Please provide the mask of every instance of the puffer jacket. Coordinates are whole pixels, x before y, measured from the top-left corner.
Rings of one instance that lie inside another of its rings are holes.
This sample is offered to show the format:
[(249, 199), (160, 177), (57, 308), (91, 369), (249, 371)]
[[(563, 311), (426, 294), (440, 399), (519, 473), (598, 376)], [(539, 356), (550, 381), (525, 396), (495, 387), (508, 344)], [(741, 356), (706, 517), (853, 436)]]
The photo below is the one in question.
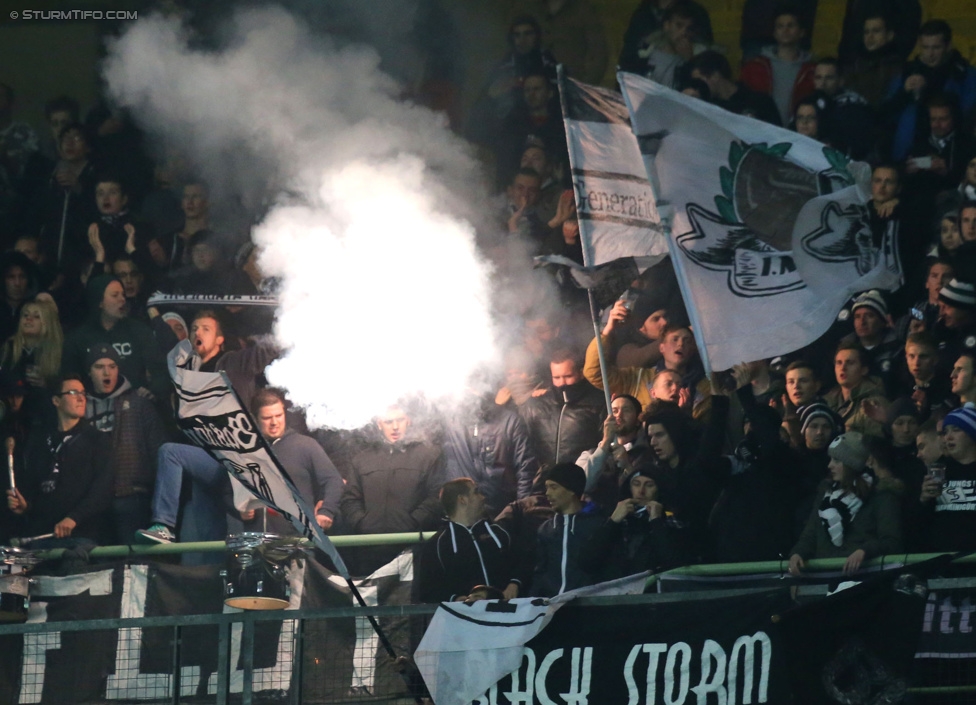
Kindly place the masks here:
[(548, 467), (560, 462), (575, 462), (583, 452), (594, 448), (602, 439), (602, 423), (607, 414), (604, 395), (589, 383), (583, 381), (569, 387), (551, 387), (543, 395), (529, 399), (519, 410), (526, 424), (535, 456), (541, 465)]
[(444, 448), (447, 476), (451, 479), (470, 476), (485, 496), (489, 513), (493, 515), (517, 498), (524, 498), (530, 494), (538, 463), (532, 450), (525, 424), (519, 414), (491, 402), (483, 408), (474, 421), (458, 420), (446, 425)]

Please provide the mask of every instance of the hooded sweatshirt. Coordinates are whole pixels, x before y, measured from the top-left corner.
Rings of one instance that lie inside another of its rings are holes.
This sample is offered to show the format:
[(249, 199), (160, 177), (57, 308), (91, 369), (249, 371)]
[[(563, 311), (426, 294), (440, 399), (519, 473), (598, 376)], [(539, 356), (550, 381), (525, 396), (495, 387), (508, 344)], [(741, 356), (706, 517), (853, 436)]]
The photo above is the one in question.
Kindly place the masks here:
[(783, 60), (777, 56), (777, 46), (763, 48), (762, 55), (746, 62), (741, 71), (741, 80), (750, 89), (771, 95), (779, 112), (783, 126), (790, 122), (795, 104), (814, 91), (813, 77), (815, 66), (808, 51), (800, 51), (796, 59), (791, 61)]

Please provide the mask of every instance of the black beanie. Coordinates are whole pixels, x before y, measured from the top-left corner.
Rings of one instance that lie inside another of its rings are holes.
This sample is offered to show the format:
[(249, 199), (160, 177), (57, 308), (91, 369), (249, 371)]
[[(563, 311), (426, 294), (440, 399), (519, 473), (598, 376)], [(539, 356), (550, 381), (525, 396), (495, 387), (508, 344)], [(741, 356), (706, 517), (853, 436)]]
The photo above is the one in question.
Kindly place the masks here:
[(586, 484), (586, 474), (582, 468), (572, 463), (560, 463), (555, 465), (550, 469), (547, 480), (552, 481), (558, 484), (572, 492), (578, 497), (582, 497), (584, 493)]
[(100, 307), (103, 301), (105, 291), (110, 283), (117, 280), (121, 284), (120, 280), (115, 276), (108, 274), (100, 274), (89, 279), (86, 288), (86, 301), (88, 308), (89, 314), (95, 316), (99, 315)]

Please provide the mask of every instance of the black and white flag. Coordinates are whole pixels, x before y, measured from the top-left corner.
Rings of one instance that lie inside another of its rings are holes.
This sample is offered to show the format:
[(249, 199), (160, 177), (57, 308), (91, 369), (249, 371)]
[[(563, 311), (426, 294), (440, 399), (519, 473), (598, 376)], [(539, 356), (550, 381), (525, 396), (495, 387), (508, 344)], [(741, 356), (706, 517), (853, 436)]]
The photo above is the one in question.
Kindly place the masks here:
[(585, 264), (591, 268), (622, 258), (634, 258), (641, 272), (668, 254), (668, 247), (661, 226), (654, 189), (648, 179), (630, 123), (628, 111), (620, 95), (612, 91), (578, 82), (560, 75), (560, 93)]
[(225, 374), (201, 372), (192, 369), (192, 346), (189, 340), (183, 340), (168, 355), (169, 370), (177, 392), (178, 422), (183, 433), (196, 445), (207, 451), (223, 464), (230, 474), (256, 497), (291, 521), (298, 531), (328, 555), (342, 577), (349, 578), (348, 570), (334, 546), (316, 522), (313, 510), (299, 493), (260, 432), (253, 418), (240, 402)]
[(797, 350), (824, 334), (847, 299), (864, 289), (895, 289), (902, 281), (896, 236), (891, 230), (876, 239), (870, 228), (868, 165), (852, 163), (842, 154), (811, 138), (727, 111), (632, 74), (620, 73), (618, 77), (648, 174), (660, 186), (658, 196), (674, 209), (667, 242), (706, 368), (724, 370), (740, 362), (763, 359)]

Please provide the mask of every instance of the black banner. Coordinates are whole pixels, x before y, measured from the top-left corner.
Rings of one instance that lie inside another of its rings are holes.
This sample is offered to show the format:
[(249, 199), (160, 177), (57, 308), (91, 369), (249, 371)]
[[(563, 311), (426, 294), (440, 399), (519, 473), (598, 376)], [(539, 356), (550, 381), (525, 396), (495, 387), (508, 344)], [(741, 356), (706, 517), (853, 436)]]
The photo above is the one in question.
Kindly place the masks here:
[(557, 612), (549, 625), (529, 643), (519, 672), (505, 678), (476, 703), (480, 705), (503, 705), (519, 703), (695, 703), (704, 702), (787, 703), (789, 687), (786, 677), (786, 659), (773, 617), (790, 605), (787, 591), (778, 590), (742, 596), (703, 600), (596, 607), (564, 606)]

